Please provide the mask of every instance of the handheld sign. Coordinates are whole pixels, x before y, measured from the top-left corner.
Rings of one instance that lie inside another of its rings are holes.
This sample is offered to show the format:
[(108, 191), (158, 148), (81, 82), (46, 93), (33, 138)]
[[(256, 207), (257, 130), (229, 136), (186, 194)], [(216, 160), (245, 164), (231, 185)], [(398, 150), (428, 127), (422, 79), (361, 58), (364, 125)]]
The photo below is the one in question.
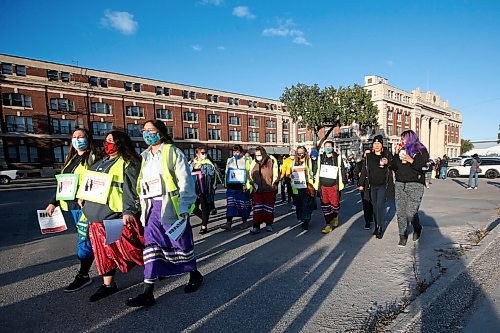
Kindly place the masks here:
[(92, 171), (87, 170), (83, 175), (83, 179), (78, 191), (77, 197), (81, 199), (106, 205), (112, 182), (113, 176), (109, 174)]
[(299, 189), (303, 189), (307, 188), (305, 169), (304, 167), (293, 167), (292, 170), (292, 181), (294, 185), (295, 188)]
[(337, 166), (329, 165), (322, 164), (320, 168), (320, 178), (337, 179), (338, 173), (338, 168)]
[(61, 232), (67, 230), (67, 227), (63, 216), (60, 207), (56, 207), (51, 217), (45, 210), (37, 210), (38, 221), (42, 234), (55, 233)]
[(111, 220), (103, 220), (104, 225), (106, 233), (105, 245), (108, 245), (113, 243), (118, 240), (121, 236), (124, 228), (123, 220), (121, 219), (115, 219)]
[(79, 175), (77, 174), (57, 174), (56, 177), (57, 181), (56, 200), (74, 200), (78, 189)]
[(165, 234), (172, 240), (177, 241), (181, 237), (185, 230), (187, 225), (187, 219), (185, 219), (181, 218), (173, 223), (168, 230), (166, 230)]
[(149, 178), (146, 178), (140, 181), (140, 187), (141, 191), (140, 196), (142, 198), (151, 198), (164, 195), (163, 194), (163, 190), (161, 176), (157, 175)]
[(239, 184), (245, 184), (246, 182), (246, 170), (244, 169), (234, 169), (230, 168), (228, 171), (228, 183)]

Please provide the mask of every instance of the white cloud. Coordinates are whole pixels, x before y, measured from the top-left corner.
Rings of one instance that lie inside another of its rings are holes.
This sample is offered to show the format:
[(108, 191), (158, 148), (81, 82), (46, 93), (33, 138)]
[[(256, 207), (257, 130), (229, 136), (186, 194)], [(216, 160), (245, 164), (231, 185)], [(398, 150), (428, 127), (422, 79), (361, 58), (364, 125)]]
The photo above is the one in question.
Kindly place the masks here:
[(296, 25), (292, 19), (288, 19), (286, 20), (280, 20), (278, 23), (278, 27), (271, 28), (267, 28), (263, 30), (262, 35), (268, 37), (288, 37), (292, 38), (292, 42), (296, 44), (303, 45), (311, 46), (312, 44), (308, 42), (303, 31), (295, 28)]
[(221, 51), (225, 51), (226, 49), (226, 47), (222, 46), (218, 46), (217, 49)]
[(138, 27), (138, 22), (134, 20), (134, 15), (127, 12), (123, 12), (106, 10), (104, 14), (105, 17), (101, 18), (101, 24), (102, 26), (114, 28), (124, 35), (130, 35), (134, 34)]
[(234, 8), (232, 14), (238, 17), (243, 18), (251, 19), (255, 19), (256, 17), (252, 12), (251, 14), (249, 7), (243, 6), (239, 6)]
[(196, 44), (197, 45), (192, 45), (191, 48), (195, 51), (202, 51), (202, 47), (201, 46)]
[(202, 0), (201, 3), (205, 5), (211, 5), (218, 6), (222, 4), (223, 2), (223, 0)]

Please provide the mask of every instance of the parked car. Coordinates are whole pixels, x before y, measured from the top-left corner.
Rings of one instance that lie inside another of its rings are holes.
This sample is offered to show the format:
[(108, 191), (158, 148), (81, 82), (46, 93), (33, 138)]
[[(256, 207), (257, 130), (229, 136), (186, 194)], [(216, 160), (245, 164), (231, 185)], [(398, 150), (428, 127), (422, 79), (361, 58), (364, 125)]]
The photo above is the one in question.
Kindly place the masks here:
[(3, 184), (8, 184), (13, 180), (19, 178), (18, 174), (18, 170), (0, 170), (0, 184), (5, 185)]
[[(481, 162), (480, 167), (481, 171), (478, 176), (483, 176), (491, 179), (496, 178), (500, 176), (500, 158), (496, 157), (480, 157)], [(448, 171), (448, 177), (454, 178), (461, 176), (469, 176), (470, 172), (470, 168), (472, 163), (472, 158), (464, 158), (459, 165), (449, 166)]]
[(456, 166), (460, 165), (460, 162), (464, 159), (460, 157), (456, 157), (454, 158), (450, 158), (448, 162), (448, 166)]

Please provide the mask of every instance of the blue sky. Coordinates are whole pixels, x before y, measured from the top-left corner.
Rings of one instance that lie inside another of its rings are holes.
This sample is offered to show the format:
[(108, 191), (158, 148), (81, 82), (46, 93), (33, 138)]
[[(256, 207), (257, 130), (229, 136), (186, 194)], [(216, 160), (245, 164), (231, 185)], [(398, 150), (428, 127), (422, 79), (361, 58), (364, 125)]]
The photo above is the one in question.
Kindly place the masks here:
[(500, 0), (464, 1), (459, 0), (413, 1), (382, 0), (332, 1), (248, 1), (230, 0), (136, 1), (128, 0), (46, 1), (4, 0), (0, 11), (1, 53), (9, 54), (123, 73), (271, 98), (279, 98), (284, 87), (300, 82), (311, 84), (343, 86), (363, 83), (364, 74), (378, 74), (388, 79), (390, 84), (409, 91), (417, 87), (434, 91), (463, 113), (463, 138), (475, 140), (495, 139), (500, 125)]

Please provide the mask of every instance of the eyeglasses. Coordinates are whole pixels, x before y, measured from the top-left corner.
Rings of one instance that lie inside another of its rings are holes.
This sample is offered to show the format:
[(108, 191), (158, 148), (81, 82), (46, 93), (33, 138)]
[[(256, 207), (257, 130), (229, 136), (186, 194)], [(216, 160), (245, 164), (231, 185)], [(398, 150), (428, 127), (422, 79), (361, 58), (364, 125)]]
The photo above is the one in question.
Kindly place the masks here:
[(141, 130), (142, 133), (146, 132), (153, 133), (158, 133), (158, 130), (156, 129), (145, 129), (145, 128)]
[(206, 154), (208, 152), (204, 151), (200, 151), (200, 154)]

